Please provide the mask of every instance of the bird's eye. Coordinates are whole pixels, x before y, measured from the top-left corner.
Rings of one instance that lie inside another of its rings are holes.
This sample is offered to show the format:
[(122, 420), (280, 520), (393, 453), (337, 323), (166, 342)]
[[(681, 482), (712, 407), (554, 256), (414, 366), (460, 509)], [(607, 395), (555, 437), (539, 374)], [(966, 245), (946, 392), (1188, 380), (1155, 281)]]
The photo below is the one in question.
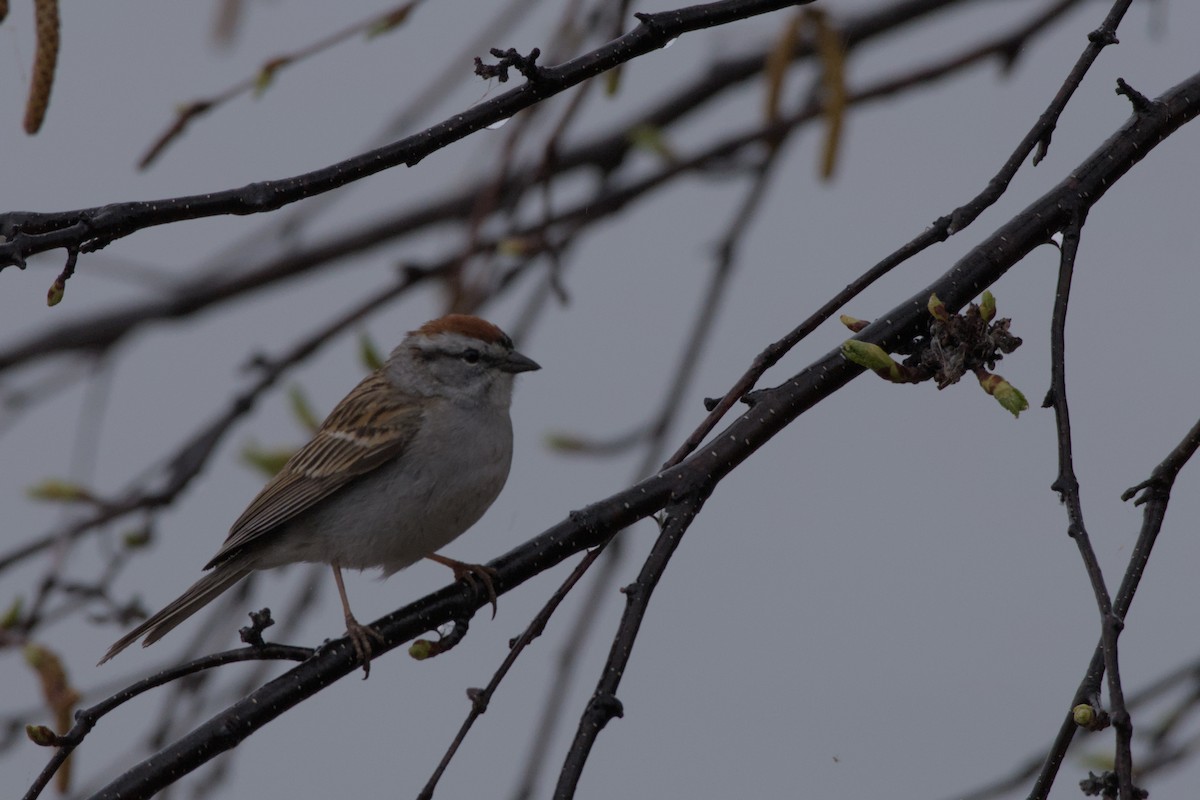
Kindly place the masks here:
[(479, 362), (481, 358), (481, 355), (479, 351), (473, 348), (469, 348), (462, 353), (462, 359), (471, 365)]

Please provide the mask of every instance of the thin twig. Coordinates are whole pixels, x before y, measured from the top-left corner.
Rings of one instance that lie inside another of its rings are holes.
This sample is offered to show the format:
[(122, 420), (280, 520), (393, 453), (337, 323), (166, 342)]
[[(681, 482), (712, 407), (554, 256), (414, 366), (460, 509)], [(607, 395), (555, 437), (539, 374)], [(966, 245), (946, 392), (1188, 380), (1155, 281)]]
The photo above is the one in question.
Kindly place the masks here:
[(683, 494), (677, 503), (667, 508), (662, 529), (635, 582), (624, 588), (626, 607), (596, 688), (580, 720), (579, 726), (565, 759), (554, 794), (555, 800), (568, 800), (573, 797), (584, 767), (600, 732), (612, 718), (623, 716), (623, 710), (616, 693), (628, 663), (652, 594), (685, 533), (703, 505), (704, 496)]
[(180, 106), (172, 123), (157, 137), (136, 165), (143, 170), (151, 166), (166, 149), (185, 132), (191, 121), (248, 92), (262, 92), (278, 73), (354, 37), (389, 30), (399, 25), (412, 13), (422, 0), (407, 0), (394, 8), (373, 15), (290, 52), (270, 58), (261, 65), (255, 75), (246, 78), (208, 97), (194, 100)]
[(530, 643), (542, 634), (549, 620), (560, 604), (600, 555), (601, 549), (593, 548), (585, 556), (510, 647), (509, 653), (484, 689), (476, 689), (469, 692), (472, 702), (472, 707), (466, 719), (429, 780), (418, 796), (419, 800), (430, 800), (442, 775), (477, 718), (485, 713), (493, 695), (519, 656)]
[(110, 697), (88, 708), (75, 712), (76, 723), (68, 732), (57, 737), (57, 751), (23, 797), (24, 800), (35, 800), (64, 761), (82, 742), (101, 718), (130, 700), (147, 691), (197, 673), (227, 664), (246, 661), (283, 660), (303, 662), (315, 653), (311, 648), (267, 644), (265, 645), (241, 648), (211, 655), (162, 671), (138, 681)]
[[(1136, 800), (1132, 789), (1131, 720), (1125, 706), (1119, 671), (1118, 638), (1124, 621), (1114, 614), (1110, 595), (1106, 587), (1102, 571), (1084, 522), (1079, 483), (1073, 465), (1072, 437), (1066, 388), (1065, 329), (1073, 273), (1086, 212), (1081, 211), (1073, 215), (1063, 231), (1059, 272), (1051, 324), (1051, 387), (1043, 406), (1052, 406), (1055, 414), (1059, 472), (1051, 487), (1067, 507), (1068, 533), (1080, 551), (1100, 615), (1104, 672), (1108, 675), (1110, 713), (1117, 736), (1114, 764), (1120, 788), (1120, 798)], [(1098, 695), (1098, 682), (1089, 694)]]

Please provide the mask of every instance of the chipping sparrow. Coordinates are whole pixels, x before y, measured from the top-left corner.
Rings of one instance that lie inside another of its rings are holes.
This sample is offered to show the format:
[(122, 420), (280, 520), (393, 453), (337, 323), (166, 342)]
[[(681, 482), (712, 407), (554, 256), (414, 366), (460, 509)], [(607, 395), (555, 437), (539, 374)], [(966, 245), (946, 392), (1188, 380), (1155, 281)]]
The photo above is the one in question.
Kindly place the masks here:
[(365, 378), (335, 407), (309, 442), (295, 453), (234, 523), (224, 544), (204, 569), (211, 570), (175, 600), (117, 641), (99, 663), (104, 663), (141, 636), (150, 645), (251, 572), (297, 562), (330, 563), (345, 613), (347, 630), (365, 670), (369, 670), (370, 636), (379, 639), (378, 633), (354, 619), (344, 588), (341, 568), (381, 567), (385, 577), (426, 557), (453, 568), (457, 579), (482, 578), (494, 603), (496, 598), (485, 568), (452, 560), (435, 553), (475, 523), (498, 496), (509, 473), (512, 451), (512, 431), (509, 410), (515, 374), (540, 369), (538, 364), (513, 349), (512, 341), (499, 328), (477, 317), (451, 314), (410, 332), (382, 366)]

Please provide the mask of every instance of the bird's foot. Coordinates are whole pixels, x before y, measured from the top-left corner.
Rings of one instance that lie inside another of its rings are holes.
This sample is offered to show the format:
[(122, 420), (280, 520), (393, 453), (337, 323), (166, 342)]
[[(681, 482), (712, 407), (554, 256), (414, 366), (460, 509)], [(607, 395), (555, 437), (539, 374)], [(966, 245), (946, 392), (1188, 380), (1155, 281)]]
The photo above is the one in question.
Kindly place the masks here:
[(360, 624), (352, 614), (347, 613), (345, 617), (347, 628), (347, 636), (351, 641), (356, 653), (363, 667), (365, 680), (369, 677), (370, 663), (372, 652), (371, 640), (373, 639), (381, 645), (385, 643), (384, 637), (372, 627)]
[(482, 585), (486, 592), (493, 611), (493, 620), (496, 615), (498, 606), (496, 594), (492, 578), (497, 574), (495, 570), (484, 565), (467, 563), (436, 554), (426, 557), (453, 570), (455, 580), (464, 582), (473, 588)]

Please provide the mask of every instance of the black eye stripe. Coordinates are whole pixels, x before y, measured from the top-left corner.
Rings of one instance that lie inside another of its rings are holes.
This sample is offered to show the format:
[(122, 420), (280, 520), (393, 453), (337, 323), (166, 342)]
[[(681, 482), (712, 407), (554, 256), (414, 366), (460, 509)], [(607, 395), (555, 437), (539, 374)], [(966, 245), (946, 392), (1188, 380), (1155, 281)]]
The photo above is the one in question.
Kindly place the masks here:
[(441, 347), (431, 348), (415, 347), (411, 349), (415, 356), (424, 361), (436, 359), (446, 359), (459, 360), (472, 365), (480, 363), (493, 364), (503, 360), (502, 354), (496, 354), (487, 347), (466, 347), (462, 349), (455, 347)]

